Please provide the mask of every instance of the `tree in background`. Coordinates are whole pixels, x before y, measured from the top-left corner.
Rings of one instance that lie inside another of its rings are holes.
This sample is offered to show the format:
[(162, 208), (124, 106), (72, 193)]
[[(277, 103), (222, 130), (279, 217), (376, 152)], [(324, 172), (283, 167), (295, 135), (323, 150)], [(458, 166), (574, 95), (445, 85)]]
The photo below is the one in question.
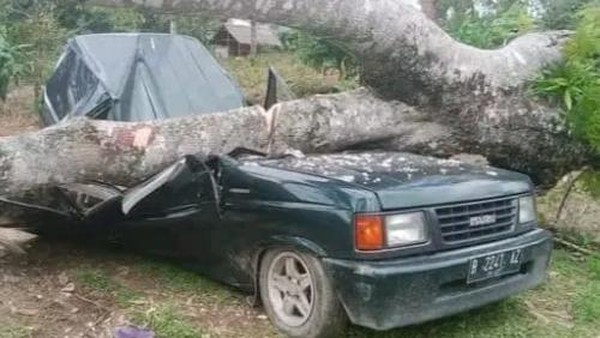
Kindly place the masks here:
[[(419, 0), (421, 9), (455, 38), (462, 42), (481, 48), (496, 48), (505, 45), (516, 37), (527, 32), (540, 28), (560, 29), (573, 27), (577, 11), (584, 5), (593, 0)], [(322, 71), (333, 68), (339, 70), (342, 78), (351, 78), (357, 74), (357, 65), (354, 58), (342, 48), (323, 38), (316, 38), (310, 35), (297, 31), (291, 31), (284, 34), (283, 38), (286, 49), (296, 53), (306, 64)]]
[(200, 15), (178, 15), (171, 18), (176, 22), (178, 33), (191, 36), (199, 40), (204, 44), (208, 46), (211, 43), (214, 36), (220, 27), (221, 23), (220, 21), (212, 17)]
[(543, 27), (547, 29), (576, 29), (577, 13), (586, 5), (595, 2), (594, 0), (538, 0), (541, 8), (543, 12), (540, 21)]
[(318, 38), (303, 32), (291, 30), (282, 34), (283, 45), (286, 50), (296, 53), (303, 62), (312, 67), (319, 70), (324, 73), (329, 69), (334, 69), (338, 71), (341, 80), (345, 80), (357, 76), (358, 72), (358, 65), (355, 58), (345, 50), (331, 41), (323, 38)]
[(6, 39), (14, 46), (20, 46), (21, 55), (27, 57), (21, 59), (20, 64), (29, 66), (22, 68), (19, 75), (33, 84), (36, 102), (41, 99), (41, 89), (52, 66), (52, 60), (56, 58), (67, 35), (66, 29), (62, 26), (56, 18), (57, 5), (52, 2), (39, 2), (31, 1), (27, 3), (11, 2), (5, 1), (1, 3), (3, 12), (2, 23), (6, 28)]
[(596, 151), (600, 153), (600, 5), (588, 5), (577, 15), (578, 21), (575, 35), (565, 48), (565, 62), (558, 66), (545, 72), (535, 84), (534, 89), (536, 93), (562, 106), (567, 120), (571, 129), (576, 136), (586, 143), (592, 146)]
[(451, 35), (461, 41), (474, 46), (482, 48), (495, 48), (505, 45), (516, 37), (532, 30), (535, 26), (535, 21), (528, 13), (526, 9), (516, 4), (507, 9), (500, 11), (495, 11), (485, 14), (478, 14), (475, 12), (464, 17), (462, 21), (451, 20), (446, 28)]
[(16, 45), (10, 42), (7, 38), (7, 30), (5, 26), (0, 26), (0, 100), (4, 101), (8, 92), (9, 85), (11, 81), (16, 80), (24, 75), (28, 69), (28, 65), (26, 53), (27, 45)]

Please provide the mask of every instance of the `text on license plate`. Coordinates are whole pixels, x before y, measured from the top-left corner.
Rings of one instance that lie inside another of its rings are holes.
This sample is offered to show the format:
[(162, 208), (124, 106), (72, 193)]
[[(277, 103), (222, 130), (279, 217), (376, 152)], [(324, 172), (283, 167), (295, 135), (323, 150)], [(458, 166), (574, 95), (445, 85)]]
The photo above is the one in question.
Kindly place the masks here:
[(472, 259), (469, 261), (467, 283), (474, 283), (520, 271), (522, 262), (522, 249), (516, 249), (512, 250), (483, 256)]

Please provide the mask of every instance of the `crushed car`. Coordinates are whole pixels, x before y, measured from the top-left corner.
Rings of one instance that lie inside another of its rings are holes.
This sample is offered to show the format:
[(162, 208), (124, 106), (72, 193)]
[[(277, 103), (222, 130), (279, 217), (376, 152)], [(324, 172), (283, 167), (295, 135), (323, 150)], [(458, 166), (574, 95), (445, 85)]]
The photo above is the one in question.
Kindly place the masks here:
[(95, 34), (78, 36), (70, 39), (45, 87), (41, 117), (45, 125), (51, 125), (68, 118), (86, 116), (90, 118), (123, 121), (141, 121), (179, 117), (238, 108), (245, 104), (244, 97), (237, 85), (203, 45), (196, 39), (181, 35), (124, 33), (118, 34)]
[[(552, 234), (537, 227), (534, 186), (526, 175), (499, 169), (404, 153), (364, 152), (273, 158), (249, 149), (239, 149), (230, 154), (205, 156), (193, 154), (185, 157), (136, 186), (124, 188), (100, 182), (87, 182), (56, 187), (55, 215), (98, 236), (152, 254), (176, 258), (210, 277), (252, 293), (260, 299), (271, 321), (284, 334), (295, 337), (327, 337), (339, 334), (348, 321), (380, 331), (419, 323), (455, 314), (509, 297), (540, 284), (544, 280), (552, 249)], [(61, 60), (56, 72), (72, 74), (70, 80), (50, 79), (56, 83), (47, 88), (45, 113), (52, 122), (64, 115), (86, 115), (96, 118), (160, 118), (213, 111), (244, 104), (236, 84), (200, 46), (188, 52), (201, 52), (202, 57), (190, 56), (187, 62), (179, 61), (182, 53), (170, 52), (170, 48), (181, 48), (181, 39), (200, 44), (175, 35), (141, 34), (125, 38), (138, 44), (119, 56), (122, 35), (76, 38), (66, 53), (100, 54), (77, 57), (79, 63), (71, 68), (68, 55)], [(154, 72), (168, 71), (147, 60), (176, 65), (178, 69), (210, 67), (220, 79), (213, 82), (204, 77), (186, 80), (192, 88), (185, 95), (153, 83), (167, 77), (154, 76)], [(170, 112), (180, 94), (191, 99), (194, 110)], [(75, 48), (83, 41), (92, 45), (96, 37), (105, 44), (100, 48)], [(98, 70), (119, 72), (114, 78)], [(137, 114), (123, 112), (134, 105)], [(224, 91), (209, 88), (221, 85)], [(130, 85), (140, 90), (127, 91)], [(147, 53), (162, 55), (155, 59)]]

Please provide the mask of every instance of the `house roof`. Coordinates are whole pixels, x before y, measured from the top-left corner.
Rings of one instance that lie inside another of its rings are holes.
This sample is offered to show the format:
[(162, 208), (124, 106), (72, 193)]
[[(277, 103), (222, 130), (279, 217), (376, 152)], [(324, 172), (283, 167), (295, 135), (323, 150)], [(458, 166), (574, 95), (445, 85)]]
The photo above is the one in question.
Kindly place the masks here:
[[(235, 39), (242, 44), (251, 44), (251, 27), (250, 22), (243, 20), (231, 19), (223, 26), (231, 35)], [(277, 33), (270, 25), (264, 24), (257, 24), (257, 41), (259, 45), (268, 46), (275, 46), (280, 47), (282, 44)]]

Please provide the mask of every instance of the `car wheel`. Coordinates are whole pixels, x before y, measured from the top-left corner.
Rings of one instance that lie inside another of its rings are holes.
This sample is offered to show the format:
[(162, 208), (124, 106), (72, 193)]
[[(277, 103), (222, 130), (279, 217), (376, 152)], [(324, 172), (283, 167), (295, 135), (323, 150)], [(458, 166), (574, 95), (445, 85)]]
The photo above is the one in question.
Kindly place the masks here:
[(341, 336), (346, 326), (347, 320), (346, 315), (335, 293), (330, 278), (326, 275), (320, 260), (314, 256), (290, 250), (271, 250), (265, 254), (261, 264), (259, 280), (260, 292), (263, 305), (272, 323), (282, 332), (291, 337), (334, 337)]

